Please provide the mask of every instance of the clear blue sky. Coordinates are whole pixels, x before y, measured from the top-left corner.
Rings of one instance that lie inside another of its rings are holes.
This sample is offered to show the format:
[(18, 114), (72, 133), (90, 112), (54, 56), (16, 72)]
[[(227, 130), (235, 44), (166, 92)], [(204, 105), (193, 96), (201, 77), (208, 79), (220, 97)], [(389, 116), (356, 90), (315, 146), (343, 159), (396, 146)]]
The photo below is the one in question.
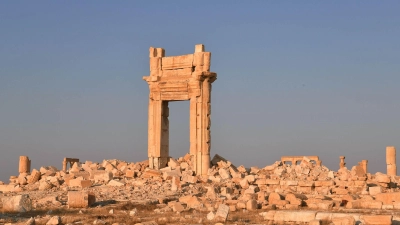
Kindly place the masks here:
[[(212, 154), (219, 153), (237, 165), (262, 167), (279, 160), (281, 155), (319, 155), (326, 166), (337, 171), (340, 155), (345, 155), (349, 168), (363, 159), (369, 160), (369, 170), (386, 172), (385, 159), (385, 145), (396, 145), (400, 151), (400, 73), (400, 1), (393, 1), (150, 1), (0, 1), (0, 180), (8, 181), (8, 176), (18, 174), (18, 155), (28, 155), (32, 160), (32, 168), (51, 164), (61, 169), (61, 161), (65, 156), (94, 161), (115, 158), (133, 162), (145, 160), (147, 156), (147, 120), (148, 84), (141, 78), (149, 73), (148, 50), (150, 46), (165, 48), (167, 56), (193, 53), (195, 44), (203, 43), (212, 54), (211, 70), (218, 73), (218, 80), (213, 84), (212, 101)], [(189, 150), (189, 102), (175, 102), (170, 105), (170, 154), (175, 157), (182, 156)]]

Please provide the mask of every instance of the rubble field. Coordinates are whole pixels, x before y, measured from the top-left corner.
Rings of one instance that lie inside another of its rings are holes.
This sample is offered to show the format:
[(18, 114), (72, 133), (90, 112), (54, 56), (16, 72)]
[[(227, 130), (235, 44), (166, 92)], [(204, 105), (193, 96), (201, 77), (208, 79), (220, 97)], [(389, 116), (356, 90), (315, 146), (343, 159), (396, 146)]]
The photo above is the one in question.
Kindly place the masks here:
[(130, 163), (114, 159), (97, 163), (88, 161), (84, 162), (75, 162), (69, 170), (59, 170), (53, 166), (48, 166), (10, 177), (10, 183), (0, 182), (0, 224), (45, 224), (49, 225), (68, 224), (139, 224), (147, 225), (168, 224), (308, 224), (312, 225), (323, 224), (345, 225), (356, 224), (400, 224), (400, 177), (381, 173), (371, 174), (366, 172), (360, 164), (348, 170), (345, 166), (336, 172), (304, 156), (298, 165), (286, 164), (278, 161), (263, 168), (236, 166), (219, 155), (214, 155), (207, 175), (196, 176), (192, 168), (192, 157), (188, 154), (177, 159), (170, 158), (167, 167), (160, 169), (150, 169), (148, 160), (135, 163)]

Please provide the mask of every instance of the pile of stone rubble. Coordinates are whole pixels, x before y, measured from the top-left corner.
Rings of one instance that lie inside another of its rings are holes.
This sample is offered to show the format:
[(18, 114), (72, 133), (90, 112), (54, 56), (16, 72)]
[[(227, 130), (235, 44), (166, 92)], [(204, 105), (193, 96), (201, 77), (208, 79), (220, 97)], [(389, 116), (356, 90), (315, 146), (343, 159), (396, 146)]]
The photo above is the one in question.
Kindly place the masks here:
[[(212, 160), (207, 176), (196, 176), (192, 169), (190, 154), (178, 159), (169, 158), (168, 166), (159, 170), (148, 168), (148, 161), (129, 163), (118, 160), (105, 160), (101, 163), (88, 162), (82, 163), (76, 162), (66, 173), (52, 166), (42, 167), (38, 170), (34, 169), (29, 173), (22, 173), (18, 176), (11, 176), (9, 184), (0, 183), (2, 203), (1, 207), (4, 212), (24, 212), (36, 209), (55, 207), (84, 208), (100, 202), (112, 201), (127, 201), (145, 204), (157, 204), (161, 205), (157, 212), (182, 212), (192, 209), (207, 212), (207, 220), (218, 222), (226, 221), (229, 213), (241, 210), (252, 211), (259, 210), (259, 216), (270, 222), (297, 222), (317, 224), (325, 220), (331, 221), (335, 224), (353, 224), (360, 220), (367, 224), (375, 224), (367, 221), (380, 221), (377, 224), (390, 224), (397, 219), (396, 214), (384, 213), (380, 215), (363, 215), (362, 212), (376, 211), (393, 212), (400, 209), (399, 177), (380, 173), (372, 174), (367, 173), (358, 165), (349, 170), (345, 167), (336, 172), (322, 165), (317, 165), (305, 156), (299, 165), (283, 164), (280, 160), (263, 168), (254, 167), (248, 168), (241, 166), (237, 167), (217, 154)], [(344, 210), (353, 210), (351, 214), (337, 215)], [(295, 212), (301, 212), (297, 217)]]

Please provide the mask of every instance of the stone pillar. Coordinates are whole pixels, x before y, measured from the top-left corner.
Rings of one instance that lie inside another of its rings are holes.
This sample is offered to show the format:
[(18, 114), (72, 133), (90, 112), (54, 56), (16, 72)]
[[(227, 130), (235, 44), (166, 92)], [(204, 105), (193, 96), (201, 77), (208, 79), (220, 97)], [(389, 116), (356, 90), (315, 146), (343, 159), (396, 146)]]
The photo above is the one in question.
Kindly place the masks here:
[(317, 166), (321, 166), (322, 165), (322, 161), (321, 160), (317, 160), (316, 163)]
[(31, 161), (28, 156), (20, 156), (19, 163), (19, 173), (30, 173)]
[(156, 100), (149, 100), (149, 124), (148, 143), (149, 149), (148, 153), (149, 159), (149, 167), (155, 169), (160, 169), (166, 166), (168, 162), (169, 154), (169, 122), (168, 118), (169, 114), (168, 101)]
[(387, 146), (386, 149), (386, 155), (387, 171), (387, 175), (393, 176), (397, 176), (396, 156), (396, 150), (394, 146)]
[(361, 165), (365, 173), (367, 173), (368, 170), (367, 169), (368, 160), (362, 160), (361, 163)]
[(346, 163), (344, 162), (345, 156), (340, 156), (340, 161), (339, 168), (341, 169), (345, 167)]
[(63, 171), (66, 172), (67, 172), (67, 165), (68, 163), (66, 158), (64, 158), (63, 163)]

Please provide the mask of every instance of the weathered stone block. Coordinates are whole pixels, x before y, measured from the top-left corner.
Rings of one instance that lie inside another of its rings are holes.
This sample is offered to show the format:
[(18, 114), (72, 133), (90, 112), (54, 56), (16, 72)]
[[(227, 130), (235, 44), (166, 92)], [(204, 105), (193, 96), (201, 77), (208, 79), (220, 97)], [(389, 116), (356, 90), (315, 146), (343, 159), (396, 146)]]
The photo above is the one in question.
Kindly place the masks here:
[(3, 210), (3, 211), (8, 212), (27, 212), (32, 210), (32, 202), (28, 195), (16, 195), (18, 196), (4, 197), (2, 198)]
[(392, 215), (361, 215), (360, 218), (365, 224), (372, 225), (391, 225), (392, 223)]

